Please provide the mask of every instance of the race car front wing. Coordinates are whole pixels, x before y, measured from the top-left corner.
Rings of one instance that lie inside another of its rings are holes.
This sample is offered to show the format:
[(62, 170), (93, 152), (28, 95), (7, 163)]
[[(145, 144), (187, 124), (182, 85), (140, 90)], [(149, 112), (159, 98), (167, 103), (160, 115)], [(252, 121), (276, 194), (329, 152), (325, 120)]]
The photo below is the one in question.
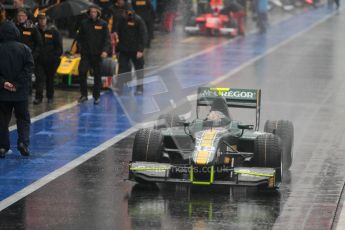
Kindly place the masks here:
[[(220, 185), (249, 187), (266, 186), (269, 188), (276, 188), (280, 186), (275, 180), (276, 175), (276, 170), (272, 168), (252, 167), (241, 167), (229, 168), (216, 166), (200, 167), (189, 165), (174, 165), (165, 163), (145, 162), (131, 162), (129, 170), (129, 180), (135, 181), (161, 183), (175, 183), (197, 185)], [(223, 175), (220, 177), (217, 175)]]

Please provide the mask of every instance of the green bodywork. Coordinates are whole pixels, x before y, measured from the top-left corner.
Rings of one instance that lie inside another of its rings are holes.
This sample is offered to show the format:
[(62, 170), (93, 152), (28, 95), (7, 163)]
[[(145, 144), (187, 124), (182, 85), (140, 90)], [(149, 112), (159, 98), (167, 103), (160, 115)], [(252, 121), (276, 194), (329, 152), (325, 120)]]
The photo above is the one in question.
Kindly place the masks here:
[[(168, 143), (167, 148), (177, 148), (182, 150), (186, 150), (187, 153), (189, 150), (193, 150), (195, 145), (193, 142), (193, 139), (197, 133), (211, 128), (209, 127), (203, 127), (203, 120), (195, 120), (195, 122), (189, 125), (189, 129), (193, 138), (190, 135), (186, 134), (184, 127), (176, 127), (161, 129), (162, 134), (166, 143)], [(242, 135), (242, 129), (238, 129), (238, 125), (242, 123), (235, 121), (231, 121), (227, 126), (221, 127), (226, 131), (219, 137), (226, 137), (226, 139), (230, 139), (230, 142), (236, 140), (236, 143), (228, 143), (231, 145), (235, 145), (239, 143), (245, 143), (254, 142), (257, 136), (263, 134), (263, 132), (252, 130), (244, 130)], [(219, 144), (219, 141), (214, 142)]]
[[(194, 185), (210, 185), (214, 184), (235, 186), (240, 185), (247, 186), (265, 184), (270, 180), (275, 177), (275, 169), (258, 167), (253, 160), (255, 152), (255, 142), (258, 136), (265, 133), (259, 131), (261, 90), (247, 89), (213, 88), (199, 88), (198, 92), (197, 107), (208, 106), (218, 97), (223, 97), (227, 107), (256, 109), (256, 118), (254, 127), (245, 126), (239, 121), (231, 120), (227, 115), (224, 123), (221, 117), (219, 123), (209, 123), (212, 121), (197, 118), (190, 123), (179, 124), (179, 126), (159, 129), (160, 133), (163, 138), (163, 154), (169, 161), (155, 162), (132, 162), (130, 166), (130, 178), (138, 181), (142, 180), (155, 182), (188, 183)], [(203, 169), (210, 170), (205, 173)]]

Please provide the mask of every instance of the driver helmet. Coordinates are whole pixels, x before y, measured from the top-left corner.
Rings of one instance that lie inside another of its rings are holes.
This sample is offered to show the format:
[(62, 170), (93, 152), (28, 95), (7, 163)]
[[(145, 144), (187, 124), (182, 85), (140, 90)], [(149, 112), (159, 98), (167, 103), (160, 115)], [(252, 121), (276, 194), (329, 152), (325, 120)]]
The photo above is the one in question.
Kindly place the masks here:
[(229, 119), (224, 115), (225, 114), (219, 111), (211, 111), (207, 116), (207, 118), (205, 118), (209, 121), (212, 121), (214, 126), (222, 126), (226, 125), (229, 121)]

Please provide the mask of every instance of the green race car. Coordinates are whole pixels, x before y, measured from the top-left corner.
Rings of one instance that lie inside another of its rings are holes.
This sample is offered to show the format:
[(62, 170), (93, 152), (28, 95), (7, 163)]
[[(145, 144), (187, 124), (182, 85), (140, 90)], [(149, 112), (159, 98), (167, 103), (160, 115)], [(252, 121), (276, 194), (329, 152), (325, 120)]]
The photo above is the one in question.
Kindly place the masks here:
[[(264, 131), (259, 131), (261, 96), (261, 90), (251, 89), (211, 88), (198, 88), (197, 107), (197, 118), (190, 122), (186, 121), (171, 113), (160, 117), (159, 122), (154, 129), (140, 129), (136, 134), (133, 146), (132, 160), (129, 169), (129, 179), (141, 183), (179, 183), (203, 186), (209, 185), (252, 186), (274, 189), (278, 188), (282, 181), (283, 173), (288, 170), (292, 163), (293, 134), (294, 136), (293, 124), (289, 121), (284, 120), (272, 121), (266, 121)], [(255, 109), (256, 113), (255, 125), (242, 123), (232, 119), (229, 113), (229, 107)], [(199, 110), (206, 107), (210, 108), (205, 118), (200, 117)]]

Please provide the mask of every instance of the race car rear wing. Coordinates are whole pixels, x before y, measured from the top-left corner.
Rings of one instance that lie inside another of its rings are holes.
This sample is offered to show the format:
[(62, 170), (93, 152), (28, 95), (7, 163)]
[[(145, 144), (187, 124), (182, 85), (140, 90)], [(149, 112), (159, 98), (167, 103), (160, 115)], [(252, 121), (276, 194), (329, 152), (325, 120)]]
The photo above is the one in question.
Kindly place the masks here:
[(259, 129), (260, 116), (261, 100), (261, 89), (247, 89), (225, 88), (220, 88), (202, 87), (198, 88), (197, 106), (210, 106), (215, 98), (220, 97), (224, 98), (228, 107), (256, 109), (256, 121), (255, 130)]

